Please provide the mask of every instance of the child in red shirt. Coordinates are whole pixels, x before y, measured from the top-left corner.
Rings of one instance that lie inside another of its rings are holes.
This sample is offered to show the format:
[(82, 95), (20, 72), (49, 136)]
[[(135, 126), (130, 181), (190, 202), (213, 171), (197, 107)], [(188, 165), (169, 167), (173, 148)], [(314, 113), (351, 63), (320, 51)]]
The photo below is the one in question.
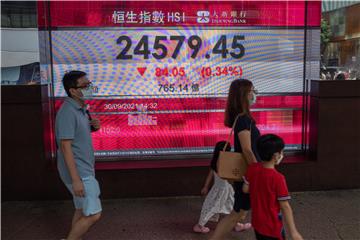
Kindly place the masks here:
[(250, 192), (250, 198), (252, 209), (252, 225), (255, 231), (256, 237), (257, 240), (284, 240), (285, 236), (281, 216), (281, 212), (284, 216), (286, 225), (287, 225), (290, 235), (293, 240), (301, 240), (303, 239), (295, 227), (292, 210), (288, 201), (291, 197), (289, 195), (286, 182), (285, 177), (275, 169), (275, 165), (279, 165), (283, 157), (284, 141), (279, 137), (272, 134), (268, 134), (260, 137), (257, 142), (257, 150), (262, 162), (251, 164), (244, 178), (243, 192)]

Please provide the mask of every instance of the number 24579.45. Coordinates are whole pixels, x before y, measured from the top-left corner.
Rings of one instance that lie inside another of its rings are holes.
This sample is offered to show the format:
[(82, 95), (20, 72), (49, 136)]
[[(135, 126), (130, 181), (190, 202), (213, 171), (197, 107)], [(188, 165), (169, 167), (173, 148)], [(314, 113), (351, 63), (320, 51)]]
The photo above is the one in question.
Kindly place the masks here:
[[(167, 36), (155, 36), (155, 39), (153, 47), (154, 50), (152, 54), (149, 48), (149, 36), (144, 35), (135, 47), (133, 51), (134, 55), (143, 55), (144, 59), (149, 59), (150, 54), (156, 59), (165, 59), (168, 54), (168, 49), (162, 41), (168, 41)], [(245, 54), (245, 46), (239, 41), (245, 40), (245, 37), (242, 35), (235, 35), (233, 36), (231, 48), (233, 51), (230, 52), (227, 47), (227, 36), (222, 34), (212, 49), (211, 55), (220, 54), (222, 58), (227, 58), (228, 54), (233, 58), (238, 59), (242, 58)], [(132, 45), (132, 41), (130, 37), (125, 35), (121, 35), (117, 40), (117, 44), (122, 45), (123, 42), (125, 42), (125, 46), (122, 50), (117, 56), (117, 59), (124, 60), (132, 59), (132, 55), (128, 53)], [(197, 57), (200, 50), (203, 42), (201, 38), (196, 35), (192, 35), (187, 39), (187, 43), (188, 47), (192, 50), (191, 57), (193, 59)], [(183, 44), (186, 39), (185, 36), (170, 36), (170, 41), (177, 41), (177, 44), (171, 56), (174, 60), (178, 56)], [(206, 59), (211, 57), (210, 53), (206, 53)]]

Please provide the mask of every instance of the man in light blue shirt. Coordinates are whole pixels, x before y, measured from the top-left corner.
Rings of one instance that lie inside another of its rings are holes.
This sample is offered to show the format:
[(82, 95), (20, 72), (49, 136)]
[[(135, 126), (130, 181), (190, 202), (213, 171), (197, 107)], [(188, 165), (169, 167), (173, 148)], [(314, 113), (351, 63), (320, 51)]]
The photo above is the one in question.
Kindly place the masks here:
[(100, 129), (100, 125), (99, 120), (91, 118), (84, 102), (85, 97), (91, 96), (92, 86), (86, 76), (86, 73), (79, 71), (70, 71), (63, 76), (63, 86), (68, 96), (56, 116), (55, 130), (56, 140), (58, 148), (58, 157), (57, 164), (60, 177), (73, 196), (74, 205), (76, 210), (73, 217), (71, 229), (66, 240), (77, 240), (82, 238), (82, 237), (94, 223), (98, 221), (101, 215), (100, 188), (95, 176), (94, 165), (94, 153), (91, 135), (91, 131), (96, 131)]

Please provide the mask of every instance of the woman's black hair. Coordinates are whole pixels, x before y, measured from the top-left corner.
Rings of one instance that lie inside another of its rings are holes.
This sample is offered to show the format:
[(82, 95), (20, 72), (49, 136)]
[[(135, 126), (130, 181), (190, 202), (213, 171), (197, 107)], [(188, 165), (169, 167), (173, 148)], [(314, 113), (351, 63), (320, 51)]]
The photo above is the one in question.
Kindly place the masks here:
[[(220, 151), (222, 151), (223, 150), (226, 143), (226, 141), (220, 141), (216, 143), (213, 154), (213, 157), (211, 161), (210, 168), (216, 172), (217, 172), (217, 162), (219, 157)], [(231, 146), (229, 142), (225, 150), (225, 151), (229, 151), (231, 150)]]
[(275, 153), (281, 152), (284, 148), (284, 142), (282, 138), (276, 135), (272, 134), (265, 134), (260, 137), (257, 141), (257, 150), (261, 161), (271, 161), (272, 158)]

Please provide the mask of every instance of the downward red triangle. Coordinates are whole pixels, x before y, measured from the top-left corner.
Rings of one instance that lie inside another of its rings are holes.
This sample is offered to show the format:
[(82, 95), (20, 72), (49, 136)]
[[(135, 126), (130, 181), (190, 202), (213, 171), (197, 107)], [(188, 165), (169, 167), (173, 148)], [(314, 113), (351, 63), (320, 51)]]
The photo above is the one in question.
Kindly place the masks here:
[(137, 69), (141, 76), (143, 76), (147, 68), (145, 67), (138, 67)]

